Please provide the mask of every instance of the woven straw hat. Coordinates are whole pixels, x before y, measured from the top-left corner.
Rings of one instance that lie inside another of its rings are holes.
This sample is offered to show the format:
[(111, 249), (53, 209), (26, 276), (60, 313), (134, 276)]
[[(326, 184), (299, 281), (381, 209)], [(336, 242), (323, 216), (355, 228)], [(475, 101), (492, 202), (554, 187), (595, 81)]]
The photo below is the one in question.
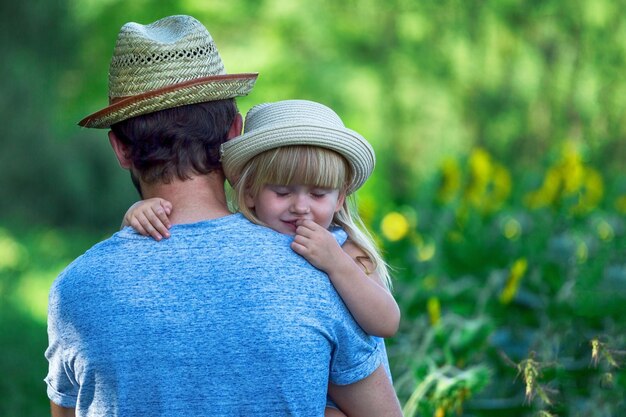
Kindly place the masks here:
[(91, 128), (106, 128), (115, 123), (140, 115), (184, 105), (230, 98), (247, 95), (256, 81), (258, 73), (226, 74), (224, 66), (211, 35), (201, 23), (191, 16), (178, 15), (164, 18), (148, 25), (143, 25), (132, 22), (124, 25), (119, 33), (110, 66), (109, 75), (109, 106), (81, 120), (78, 125)]
[(348, 195), (360, 188), (371, 174), (375, 165), (375, 154), (370, 144), (358, 133), (345, 127), (338, 115), (331, 109), (319, 103), (303, 100), (288, 100), (279, 102), (259, 104), (251, 109), (246, 116), (243, 134), (221, 145), (222, 165), (226, 176), (231, 184), (235, 183), (247, 162), (255, 156), (265, 151), (283, 146), (298, 145), (307, 145), (323, 147), (335, 151), (345, 157), (352, 169), (352, 177), (347, 190)]

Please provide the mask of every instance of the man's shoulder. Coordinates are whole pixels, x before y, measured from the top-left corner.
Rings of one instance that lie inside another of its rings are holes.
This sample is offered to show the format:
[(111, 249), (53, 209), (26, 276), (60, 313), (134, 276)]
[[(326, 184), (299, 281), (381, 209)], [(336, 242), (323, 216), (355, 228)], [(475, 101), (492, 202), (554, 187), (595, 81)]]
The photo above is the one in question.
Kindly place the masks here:
[(180, 230), (186, 238), (194, 239), (200, 236), (202, 241), (208, 245), (214, 244), (218, 245), (222, 245), (226, 242), (241, 245), (240, 247), (258, 247), (264, 245), (275, 245), (288, 248), (292, 238), (277, 232), (267, 227), (253, 223), (240, 213), (235, 214), (211, 221), (197, 223), (188, 227), (176, 230), (172, 229), (172, 236)]
[(94, 245), (88, 249), (81, 255), (76, 258), (63, 269), (56, 278), (53, 283), (50, 290), (51, 294), (61, 291), (68, 292), (66, 291), (74, 292), (88, 282), (95, 271), (105, 265), (109, 264), (106, 259), (106, 255), (110, 250), (116, 239), (116, 235), (114, 235)]

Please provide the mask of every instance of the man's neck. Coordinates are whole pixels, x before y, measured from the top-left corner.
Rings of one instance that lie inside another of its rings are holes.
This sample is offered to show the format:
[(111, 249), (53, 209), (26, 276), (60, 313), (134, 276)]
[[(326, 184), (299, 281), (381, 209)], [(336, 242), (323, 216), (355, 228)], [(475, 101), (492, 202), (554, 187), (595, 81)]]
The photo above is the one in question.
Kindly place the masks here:
[(230, 214), (227, 205), (224, 189), (224, 178), (222, 173), (212, 173), (207, 175), (195, 176), (185, 182), (175, 178), (168, 184), (161, 183), (149, 185), (142, 184), (143, 199), (158, 197), (171, 201), (173, 208), (170, 217), (171, 224), (180, 224), (191, 223), (223, 217)]

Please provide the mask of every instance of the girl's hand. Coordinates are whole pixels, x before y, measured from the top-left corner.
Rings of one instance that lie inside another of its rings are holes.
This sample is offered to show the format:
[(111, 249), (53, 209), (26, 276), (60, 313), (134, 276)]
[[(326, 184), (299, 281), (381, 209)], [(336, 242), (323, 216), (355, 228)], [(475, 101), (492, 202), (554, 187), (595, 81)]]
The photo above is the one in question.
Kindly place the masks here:
[(172, 205), (169, 201), (159, 198), (153, 198), (145, 200), (139, 201), (131, 206), (124, 216), (122, 227), (130, 226), (143, 236), (150, 236), (159, 241), (163, 238), (169, 238), (170, 234), (168, 229), (172, 226), (169, 219), (172, 209)]
[(400, 311), (393, 297), (382, 282), (376, 271), (367, 272), (375, 267), (369, 260), (362, 262), (361, 257), (368, 259), (364, 251), (349, 240), (340, 246), (331, 233), (311, 220), (306, 220), (298, 223), (294, 239), (290, 247), (314, 266), (327, 274), (332, 284), (358, 323), (367, 333), (381, 337), (391, 337), (397, 332), (400, 319)]
[(330, 232), (318, 224), (311, 220), (303, 220), (298, 224), (291, 247), (295, 252), (302, 256), (315, 267), (329, 273), (328, 269), (335, 265), (340, 256), (343, 256), (344, 251)]

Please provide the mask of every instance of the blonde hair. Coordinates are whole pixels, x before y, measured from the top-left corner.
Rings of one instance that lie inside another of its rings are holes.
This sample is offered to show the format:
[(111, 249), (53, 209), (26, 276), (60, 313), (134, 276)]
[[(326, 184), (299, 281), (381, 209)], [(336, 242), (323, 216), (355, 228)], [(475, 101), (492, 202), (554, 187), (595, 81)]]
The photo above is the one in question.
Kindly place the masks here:
[[(263, 187), (268, 184), (279, 185), (306, 185), (323, 188), (338, 189), (340, 193), (345, 194), (351, 175), (351, 169), (346, 159), (336, 152), (325, 148), (305, 145), (286, 146), (266, 151), (257, 155), (247, 162), (239, 177), (233, 185), (236, 208), (252, 222), (266, 226), (246, 204), (245, 200), (247, 195), (257, 196)], [(343, 205), (335, 214), (331, 224), (343, 228), (352, 242), (365, 253), (366, 257), (374, 266), (374, 270), (388, 289), (391, 289), (391, 280), (387, 265), (384, 261), (371, 235), (365, 227), (355, 207), (353, 199), (346, 196)]]

